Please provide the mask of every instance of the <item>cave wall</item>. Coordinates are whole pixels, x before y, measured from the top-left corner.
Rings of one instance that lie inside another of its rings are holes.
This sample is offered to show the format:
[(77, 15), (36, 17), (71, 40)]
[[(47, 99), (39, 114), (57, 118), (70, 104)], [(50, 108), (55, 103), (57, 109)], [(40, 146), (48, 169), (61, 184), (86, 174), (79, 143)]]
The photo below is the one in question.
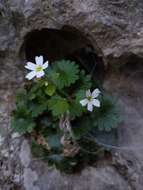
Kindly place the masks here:
[(24, 35), (34, 29), (47, 28), (54, 28), (58, 29), (66, 25), (74, 26), (75, 27), (94, 40), (98, 47), (101, 49), (102, 53), (105, 57), (109, 56), (118, 57), (124, 54), (136, 54), (142, 56), (142, 30), (143, 2), (140, 0), (117, 0), (119, 1), (111, 0), (83, 0), (79, 1), (73, 0), (68, 1), (66, 0), (52, 0), (54, 1), (46, 0), (48, 1), (40, 0), (8, 0), (6, 1), (2, 0), (0, 3), (0, 51), (10, 51), (17, 52), (22, 43)]
[[(142, 75), (130, 78), (128, 78), (128, 73), (134, 71), (134, 65), (140, 63), (138, 70), (142, 70), (143, 54), (143, 0), (1, 0), (0, 3), (0, 107), (0, 125), (0, 131), (5, 138), (10, 136), (8, 145), (10, 157), (0, 155), (1, 166), (0, 173), (0, 189), (7, 190), (11, 189), (42, 190), (59, 190), (63, 189), (68, 190), (102, 190), (106, 189), (123, 190), (142, 190), (143, 182), (142, 178), (143, 162), (142, 149), (138, 148), (129, 150), (113, 150), (113, 159), (101, 161), (96, 167), (87, 168), (80, 174), (68, 176), (61, 174), (57, 171), (50, 168), (40, 160), (34, 160), (31, 155), (28, 142), (23, 137), (13, 140), (9, 133), (10, 118), (11, 112), (14, 106), (14, 99), (16, 90), (23, 85), (24, 75), (24, 69), (23, 64), (25, 60), (25, 52), (23, 49), (24, 40), (26, 35), (35, 30), (39, 30), (45, 28), (59, 30), (66, 26), (72, 27), (80, 31), (92, 44), (97, 53), (102, 59), (108, 71), (108, 66), (113, 65), (121, 65), (121, 73), (115, 72), (107, 74), (104, 85), (105, 89), (111, 93), (117, 96), (122, 107), (122, 112), (126, 120), (123, 127), (128, 129), (128, 135), (123, 131), (124, 137), (121, 141), (125, 141), (130, 138), (134, 143), (139, 141), (139, 145), (142, 145), (143, 130), (141, 130), (143, 110), (141, 106), (143, 101), (141, 97), (143, 97), (142, 82)], [(4, 144), (4, 150), (7, 151), (7, 144)], [(18, 151), (11, 151), (12, 147)], [(124, 70), (124, 64), (127, 64), (126, 68)], [(133, 65), (131, 68), (127, 65)]]

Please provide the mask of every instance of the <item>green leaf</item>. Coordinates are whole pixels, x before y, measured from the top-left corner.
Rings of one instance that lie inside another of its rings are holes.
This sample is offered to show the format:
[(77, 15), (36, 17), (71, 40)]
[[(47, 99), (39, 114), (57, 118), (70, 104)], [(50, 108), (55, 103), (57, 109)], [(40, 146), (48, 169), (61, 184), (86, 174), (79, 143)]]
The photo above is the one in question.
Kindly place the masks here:
[(85, 109), (86, 108), (84, 108), (80, 105), (79, 101), (77, 102), (78, 101), (73, 101), (70, 105), (69, 111), (72, 118), (78, 117), (82, 115), (82, 114)]
[(41, 97), (43, 95), (44, 97), (43, 88), (45, 87), (45, 83), (47, 83), (43, 80), (40, 80), (34, 83), (29, 86), (28, 85), (29, 89), (26, 91), (28, 91), (27, 94), (27, 99), (30, 101), (36, 99), (37, 97)]
[(67, 110), (68, 112), (69, 106), (69, 105), (66, 99), (59, 96), (53, 96), (55, 97), (51, 97), (51, 98), (48, 102), (48, 106), (49, 110), (51, 110), (53, 115), (56, 116), (60, 116), (66, 112)]
[(18, 90), (16, 97), (16, 102), (18, 103), (22, 100), (26, 98), (27, 94), (27, 93), (26, 89), (22, 89)]
[(35, 124), (33, 121), (33, 120), (26, 118), (27, 119), (21, 118), (13, 118), (12, 121), (11, 127), (16, 131), (20, 133), (21, 134), (25, 134), (23, 133), (30, 132), (28, 133), (32, 132), (33, 128), (34, 130)]
[(80, 100), (84, 99), (86, 95), (86, 91), (82, 89), (81, 89), (77, 91), (75, 95), (76, 95), (76, 101), (79, 102), (80, 102)]
[(91, 76), (90, 75), (86, 75), (84, 70), (81, 70), (79, 76), (79, 78), (80, 88), (85, 89), (90, 89), (92, 85), (91, 80)]
[(73, 125), (72, 129), (74, 134), (74, 138), (77, 139), (79, 139), (90, 131), (92, 128), (93, 127), (92, 122), (90, 118), (91, 117), (85, 116), (83, 118), (79, 118), (79, 119), (74, 121), (72, 127)]
[(114, 128), (116, 128), (119, 123), (121, 120), (119, 113), (119, 108), (118, 110), (115, 103), (111, 98), (107, 97), (102, 97), (101, 102), (101, 107), (96, 109), (95, 108), (93, 113), (86, 113), (88, 114), (83, 116), (85, 117), (81, 117), (74, 121), (72, 127), (73, 125), (72, 129), (74, 133), (76, 139), (80, 139), (81, 137), (85, 135), (89, 132), (92, 132), (95, 128), (95, 127), (101, 131), (109, 131)]
[(18, 92), (16, 96), (16, 105), (18, 108), (21, 107), (26, 107), (27, 103), (27, 91), (24, 89), (19, 91)]
[(53, 79), (54, 82), (60, 90), (61, 89), (64, 87), (68, 87), (72, 84), (75, 83), (75, 82), (78, 78), (79, 68), (78, 70), (78, 65), (77, 65), (73, 62), (66, 60), (60, 60), (62, 61), (58, 61), (54, 63), (53, 64), (53, 68), (55, 72), (58, 76), (56, 79), (54, 77)]
[(85, 97), (85, 90), (80, 89), (80, 90), (77, 91), (75, 95), (75, 100), (71, 102), (69, 110), (70, 112), (71, 117), (77, 117), (81, 116), (84, 111), (85, 113), (86, 108), (85, 110), (85, 107), (82, 107), (81, 103), (80, 105), (80, 100), (84, 99)]
[(32, 86), (28, 94), (28, 99), (31, 100), (32, 100), (36, 98), (36, 93), (38, 90), (37, 85), (33, 85), (35, 86)]
[(45, 126), (46, 128), (47, 130), (47, 128), (52, 126), (53, 122), (52, 124), (52, 121), (49, 116), (43, 116), (45, 117), (40, 117), (40, 124), (41, 126)]
[(56, 87), (54, 85), (50, 84), (45, 88), (45, 93), (50, 96), (51, 96), (55, 93), (56, 89)]
[(29, 105), (29, 110), (31, 111), (31, 115), (32, 117), (36, 117), (44, 112), (47, 108), (47, 102), (43, 101), (45, 102), (40, 103), (36, 102), (30, 102)]
[(104, 131), (111, 131), (112, 128), (116, 128), (117, 126), (121, 121), (120, 115), (119, 113), (119, 109), (117, 109), (116, 105), (114, 100), (108, 97), (103, 97), (101, 101), (101, 107), (99, 109), (95, 109), (94, 114), (93, 112), (92, 118), (94, 119), (93, 124), (96, 128), (97, 126), (100, 131), (106, 130)]
[(47, 72), (47, 77), (54, 82), (58, 80), (59, 76), (59, 73), (57, 72), (53, 69), (49, 69)]

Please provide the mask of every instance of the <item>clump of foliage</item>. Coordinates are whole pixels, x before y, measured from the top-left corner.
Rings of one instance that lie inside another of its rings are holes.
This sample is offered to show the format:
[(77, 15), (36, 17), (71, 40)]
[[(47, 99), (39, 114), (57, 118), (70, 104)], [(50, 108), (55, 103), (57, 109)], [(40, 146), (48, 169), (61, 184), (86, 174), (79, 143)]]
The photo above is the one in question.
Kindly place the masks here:
[[(85, 71), (80, 69), (76, 63), (66, 60), (61, 60), (53, 63), (44, 70), (44, 74), (33, 81), (26, 84), (25, 87), (18, 92), (16, 98), (16, 107), (12, 115), (12, 123), (11, 127), (16, 131), (22, 134), (26, 134), (29, 133), (31, 137), (31, 143), (32, 151), (36, 156), (45, 160), (51, 165), (55, 165), (59, 170), (66, 172), (74, 172), (79, 166), (81, 167), (85, 164), (93, 163), (99, 156), (94, 153), (99, 151), (103, 153), (103, 149), (94, 142), (88, 140), (87, 136), (94, 130), (102, 130), (109, 131), (117, 126), (120, 120), (117, 107), (116, 106), (112, 99), (105, 95), (104, 91), (100, 92), (97, 85)], [(93, 106), (90, 102), (93, 97), (86, 96), (87, 94), (91, 94), (89, 89), (95, 90), (96, 93), (94, 97), (98, 97), (98, 101), (96, 98)], [(38, 68), (34, 71), (41, 72), (42, 68)]]

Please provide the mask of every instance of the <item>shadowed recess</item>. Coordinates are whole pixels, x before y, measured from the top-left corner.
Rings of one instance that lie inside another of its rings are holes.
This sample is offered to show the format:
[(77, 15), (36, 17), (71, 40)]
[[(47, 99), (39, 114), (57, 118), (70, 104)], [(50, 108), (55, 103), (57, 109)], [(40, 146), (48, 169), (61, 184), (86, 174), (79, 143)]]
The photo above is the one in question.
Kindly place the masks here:
[(49, 60), (50, 63), (54, 61), (64, 59), (68, 59), (77, 63), (83, 68), (87, 70), (87, 72), (93, 74), (97, 77), (102, 76), (101, 73), (103, 74), (104, 70), (104, 64), (102, 59), (97, 53), (93, 47), (93, 46), (90, 40), (84, 36), (81, 32), (74, 28), (69, 26), (64, 26), (61, 30), (44, 28), (40, 30), (34, 30), (28, 33), (25, 37), (23, 47), (25, 52), (26, 60), (34, 62), (35, 60), (34, 61), (35, 56), (43, 55), (45, 61)]

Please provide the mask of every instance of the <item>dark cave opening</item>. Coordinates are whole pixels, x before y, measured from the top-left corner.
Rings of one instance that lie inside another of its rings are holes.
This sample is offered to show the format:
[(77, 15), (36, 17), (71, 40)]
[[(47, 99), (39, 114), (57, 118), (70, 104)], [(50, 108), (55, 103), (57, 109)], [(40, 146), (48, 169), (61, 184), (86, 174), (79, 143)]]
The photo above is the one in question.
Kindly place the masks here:
[(84, 36), (81, 32), (74, 28), (69, 26), (64, 26), (63, 28), (59, 30), (55, 29), (44, 28), (40, 30), (34, 30), (28, 33), (25, 37), (23, 47), (24, 47), (26, 60), (29, 61), (34, 62), (35, 60), (34, 61), (35, 56), (38, 56), (43, 55), (45, 61), (47, 60), (51, 63), (52, 63), (57, 60), (66, 59), (76, 62), (82, 68), (83, 68), (89, 73), (93, 75), (93, 78), (97, 78), (99, 79), (103, 78), (104, 70), (104, 64), (102, 58), (97, 53), (93, 47), (92, 42)]

